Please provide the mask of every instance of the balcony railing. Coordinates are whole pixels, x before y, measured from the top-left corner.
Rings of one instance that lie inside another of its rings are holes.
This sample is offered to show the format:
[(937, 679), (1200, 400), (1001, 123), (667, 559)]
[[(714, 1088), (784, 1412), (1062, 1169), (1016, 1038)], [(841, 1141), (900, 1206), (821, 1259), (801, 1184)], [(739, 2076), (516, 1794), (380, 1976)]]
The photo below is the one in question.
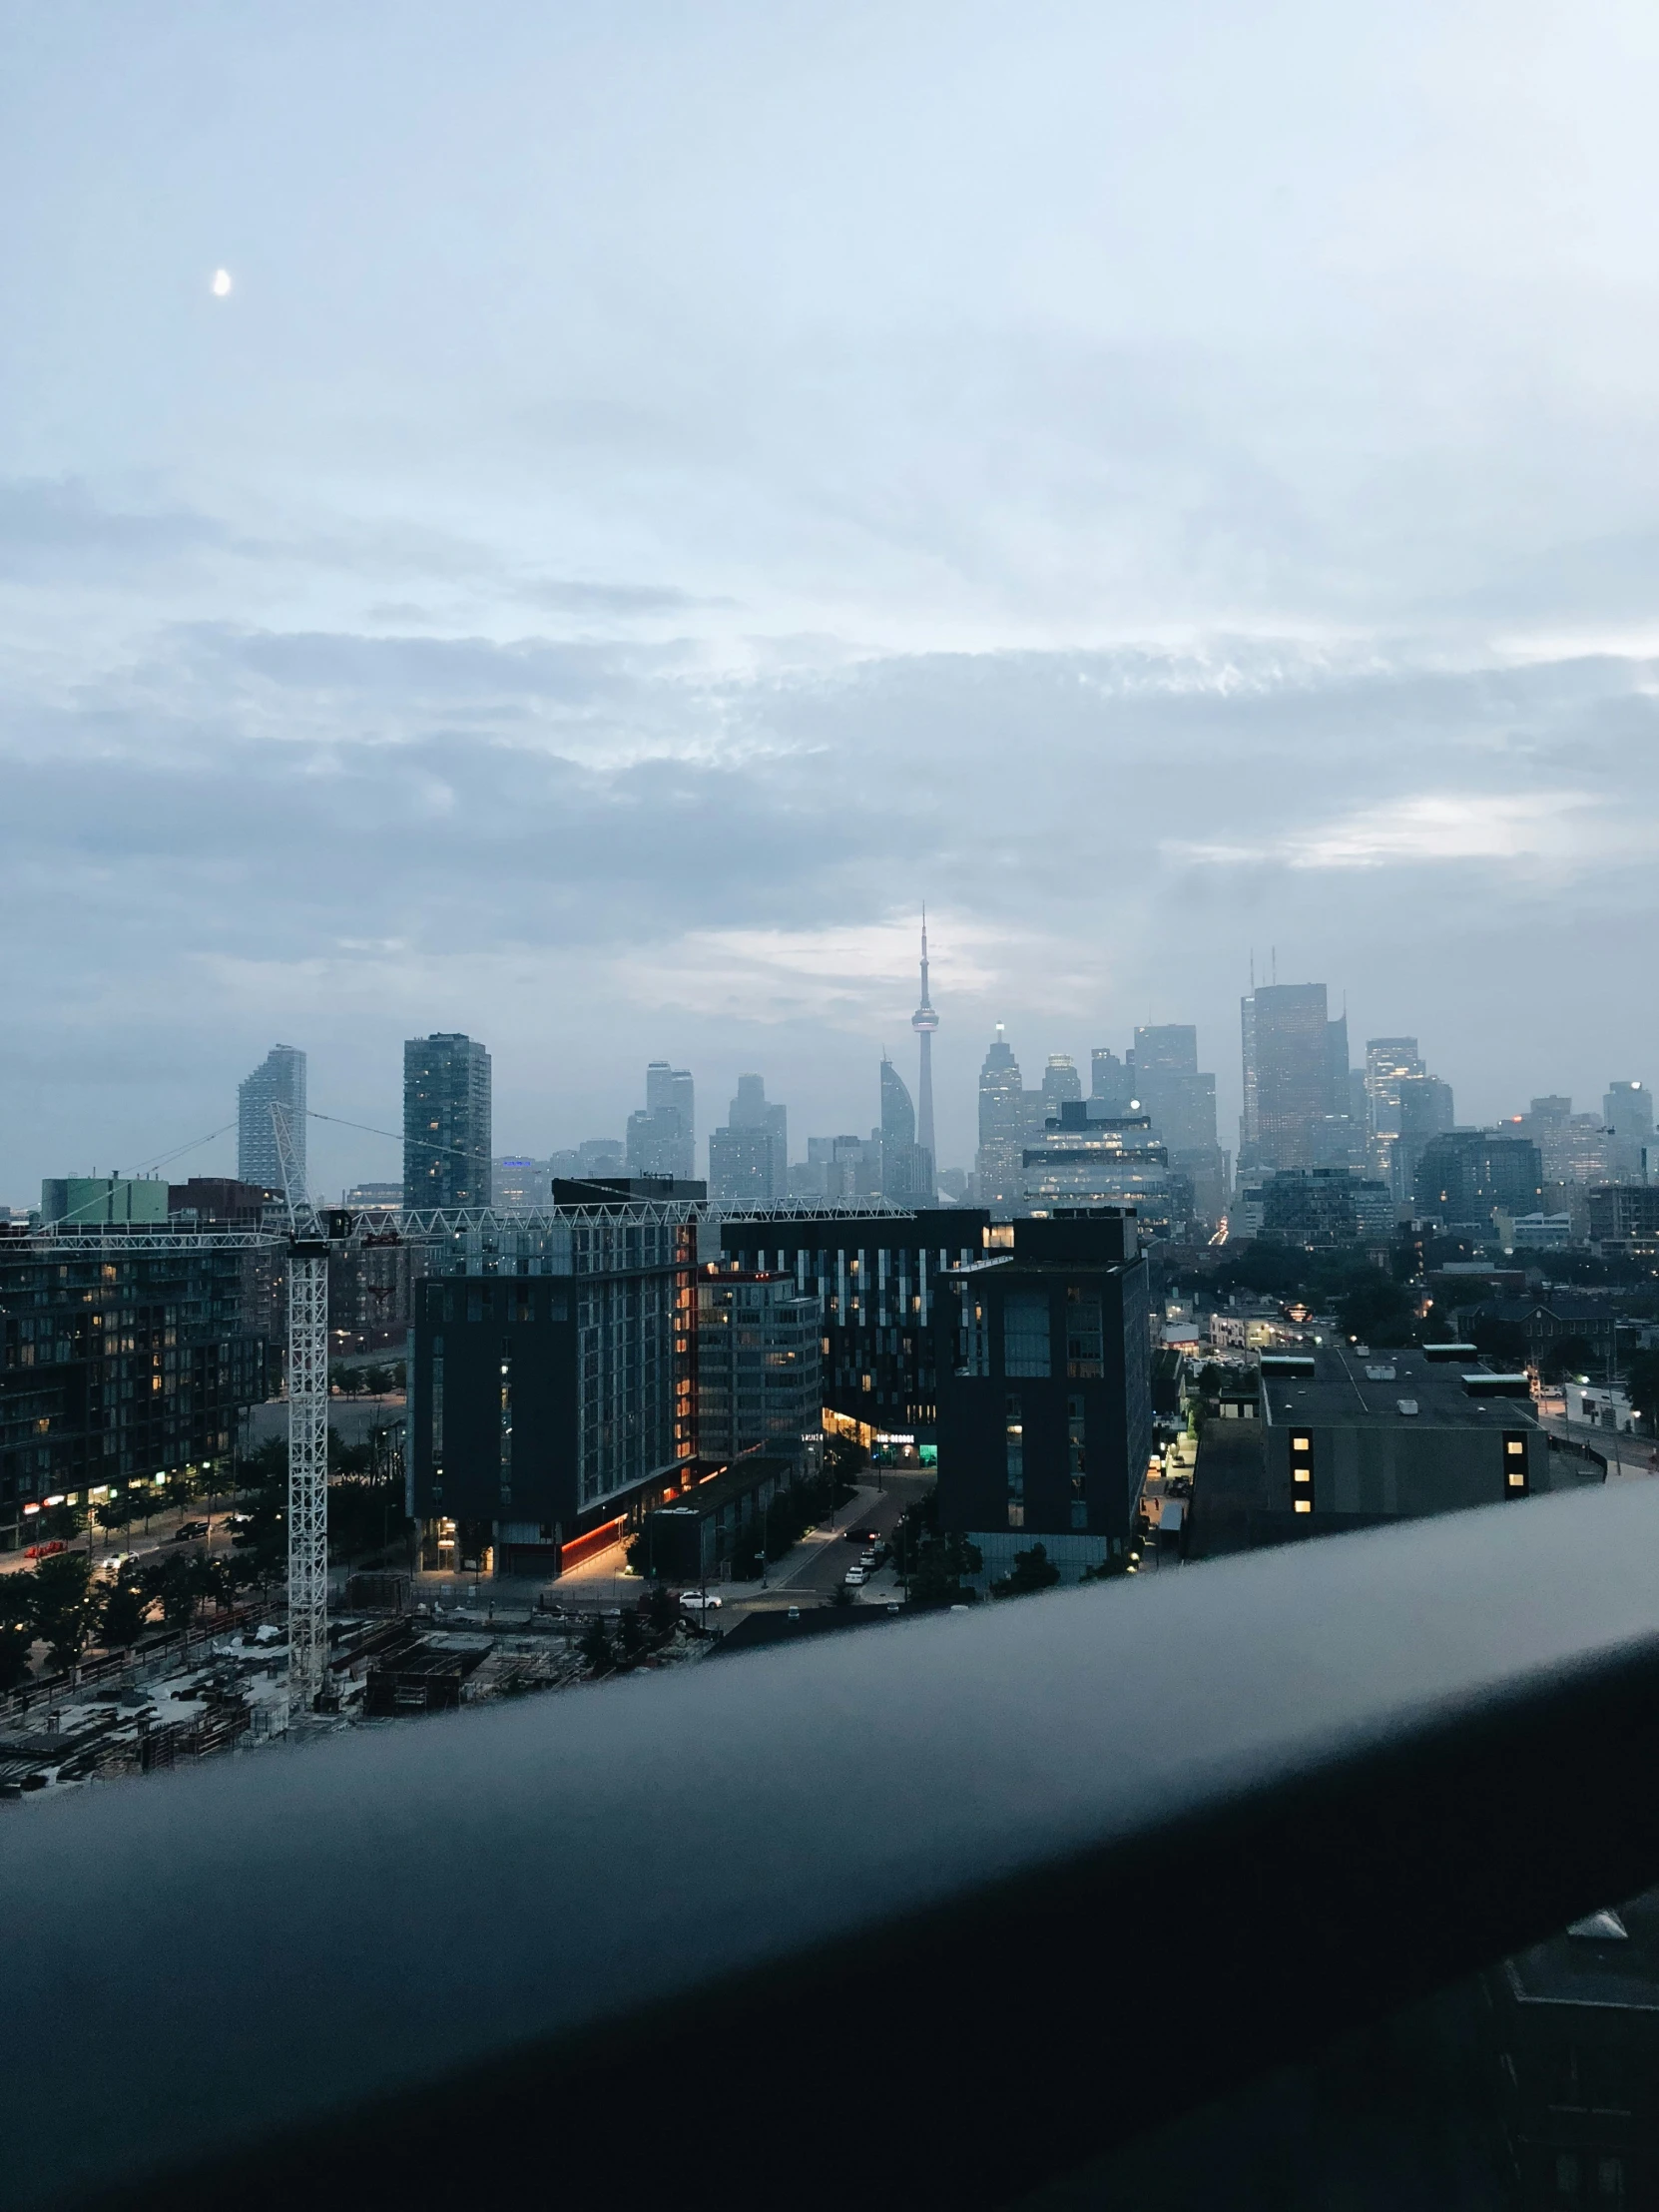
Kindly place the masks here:
[(1, 1819), (0, 1966), (9, 2053), (0, 2077), (0, 2202), (315, 2206), (636, 2203), (797, 2206), (998, 2204), (1135, 2134), (1155, 2053), (1160, 2119), (1469, 1971), (1659, 1877), (1659, 1486), (1635, 1485), (1445, 1518), (789, 1648), (683, 1673), (250, 1757), (192, 1774), (13, 1807)]

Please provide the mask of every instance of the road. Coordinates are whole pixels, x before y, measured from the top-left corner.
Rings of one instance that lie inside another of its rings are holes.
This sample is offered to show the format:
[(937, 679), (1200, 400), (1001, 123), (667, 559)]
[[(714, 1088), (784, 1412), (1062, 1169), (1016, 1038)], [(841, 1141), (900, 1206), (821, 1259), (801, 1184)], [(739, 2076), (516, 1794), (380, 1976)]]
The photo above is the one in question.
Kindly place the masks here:
[[(199, 1550), (209, 1545), (216, 1554), (229, 1551), (232, 1534), (227, 1510), (211, 1515), (211, 1536), (180, 1543), (176, 1531), (186, 1521), (210, 1521), (208, 1510), (198, 1504), (155, 1514), (147, 1534), (140, 1523), (122, 1532), (92, 1531), (91, 1556), (95, 1570), (124, 1553), (132, 1559), (144, 1559), (154, 1554)], [(21, 1550), (0, 1555), (0, 1573), (31, 1571), (37, 1563)], [(67, 1541), (65, 1549), (85, 1551), (89, 1548), (86, 1533)]]

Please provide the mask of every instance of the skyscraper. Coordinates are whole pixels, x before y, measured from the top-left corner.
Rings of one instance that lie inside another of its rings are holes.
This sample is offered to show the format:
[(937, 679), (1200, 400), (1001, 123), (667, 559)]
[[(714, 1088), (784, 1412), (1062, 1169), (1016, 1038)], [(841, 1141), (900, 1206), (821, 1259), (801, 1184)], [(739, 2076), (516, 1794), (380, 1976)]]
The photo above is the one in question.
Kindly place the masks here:
[(666, 1060), (647, 1064), (646, 1106), (629, 1117), (626, 1136), (626, 1157), (628, 1172), (690, 1180), (695, 1175), (695, 1122), (693, 1078), (688, 1070), (674, 1070)]
[(786, 1197), (788, 1189), (787, 1107), (766, 1100), (764, 1078), (757, 1073), (739, 1076), (737, 1097), (730, 1104), (728, 1126), (711, 1131), (709, 1142), (709, 1185), (711, 1198), (731, 1203), (764, 1204)]
[(1454, 1102), (1451, 1087), (1435, 1076), (1420, 1074), (1396, 1078), (1398, 1133), (1393, 1146), (1391, 1182), (1395, 1200), (1407, 1204), (1414, 1199), (1419, 1165), (1425, 1149), (1433, 1139), (1454, 1129)]
[(264, 1062), (239, 1085), (239, 1182), (271, 1189), (280, 1188), (281, 1180), (271, 1116), (273, 1104), (285, 1107), (301, 1182), (305, 1179), (306, 1147), (306, 1056), (302, 1050), (278, 1044), (269, 1052)]
[(1609, 1158), (1616, 1181), (1640, 1181), (1643, 1149), (1653, 1142), (1653, 1109), (1651, 1092), (1639, 1081), (1621, 1080), (1610, 1082), (1603, 1103), (1604, 1118), (1610, 1137)]
[(916, 1139), (916, 1116), (907, 1090), (892, 1062), (884, 1056), (880, 1064), (881, 1150), (881, 1187), (883, 1195), (895, 1201), (932, 1204), (934, 1196), (932, 1156)]
[(979, 1144), (976, 1165), (981, 1204), (1005, 1207), (1018, 1201), (1022, 1187), (1022, 1154), (1026, 1136), (1024, 1098), (1021, 1071), (1000, 1023), (982, 1064), (978, 1096)]
[(921, 934), (920, 985), (920, 1003), (911, 1018), (911, 1025), (919, 1039), (919, 1107), (916, 1140), (928, 1156), (930, 1163), (937, 1164), (930, 1051), (932, 1034), (938, 1028), (938, 1016), (930, 1004), (928, 981), (928, 962), (925, 911), (923, 907)]
[(491, 1057), (482, 1044), (461, 1033), (438, 1033), (404, 1043), (404, 1205), (412, 1209), (488, 1207), (492, 1200), (491, 1151)]
[(1196, 1026), (1184, 1024), (1138, 1026), (1127, 1076), (1155, 1134), (1167, 1148), (1171, 1167), (1191, 1179), (1197, 1215), (1214, 1224), (1227, 1204), (1227, 1161), (1218, 1144), (1214, 1073), (1199, 1071)]
[[(1270, 1169), (1320, 1164), (1327, 1116), (1347, 1113), (1346, 1068), (1343, 1096), (1333, 1098), (1334, 1051), (1325, 984), (1261, 985), (1241, 1001), (1244, 1092), (1240, 1168)], [(1346, 1064), (1346, 1021), (1341, 1030)]]

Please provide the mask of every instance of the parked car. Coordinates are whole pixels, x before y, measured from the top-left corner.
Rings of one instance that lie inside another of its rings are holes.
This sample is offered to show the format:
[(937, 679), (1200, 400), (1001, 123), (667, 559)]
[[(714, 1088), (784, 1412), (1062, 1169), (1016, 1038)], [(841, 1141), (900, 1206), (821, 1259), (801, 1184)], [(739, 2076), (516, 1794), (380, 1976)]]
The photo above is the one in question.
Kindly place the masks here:
[(691, 1590), (680, 1593), (679, 1602), (682, 1609), (689, 1612), (705, 1612), (722, 1608), (722, 1598), (703, 1590)]
[(176, 1542), (188, 1541), (207, 1535), (210, 1529), (210, 1522), (203, 1520), (193, 1520), (182, 1523), (172, 1540)]
[(856, 1565), (847, 1571), (843, 1577), (843, 1583), (847, 1586), (860, 1586), (866, 1581), (866, 1573), (863, 1565)]
[(867, 1572), (873, 1571), (877, 1564), (878, 1554), (873, 1550), (867, 1550), (861, 1554), (860, 1565)]
[(24, 1557), (32, 1559), (39, 1559), (63, 1552), (66, 1548), (66, 1543), (62, 1540), (55, 1539), (45, 1541), (26, 1547)]

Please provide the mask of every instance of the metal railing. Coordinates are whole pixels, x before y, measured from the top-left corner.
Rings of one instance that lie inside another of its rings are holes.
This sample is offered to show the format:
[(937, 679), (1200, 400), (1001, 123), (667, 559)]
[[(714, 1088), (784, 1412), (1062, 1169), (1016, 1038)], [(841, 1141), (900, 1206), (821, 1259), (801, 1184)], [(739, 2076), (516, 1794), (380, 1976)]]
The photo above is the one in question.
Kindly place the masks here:
[(13, 1809), (1, 1822), (0, 1985), (18, 2044), (0, 2079), (0, 2204), (453, 2206), (476, 2197), (800, 2206), (1001, 2204), (1137, 2132), (1155, 2060), (1158, 2116), (1209, 2097), (1646, 1885), (1659, 1873), (1659, 1486), (1633, 1485), (1372, 1532), (734, 1660)]

